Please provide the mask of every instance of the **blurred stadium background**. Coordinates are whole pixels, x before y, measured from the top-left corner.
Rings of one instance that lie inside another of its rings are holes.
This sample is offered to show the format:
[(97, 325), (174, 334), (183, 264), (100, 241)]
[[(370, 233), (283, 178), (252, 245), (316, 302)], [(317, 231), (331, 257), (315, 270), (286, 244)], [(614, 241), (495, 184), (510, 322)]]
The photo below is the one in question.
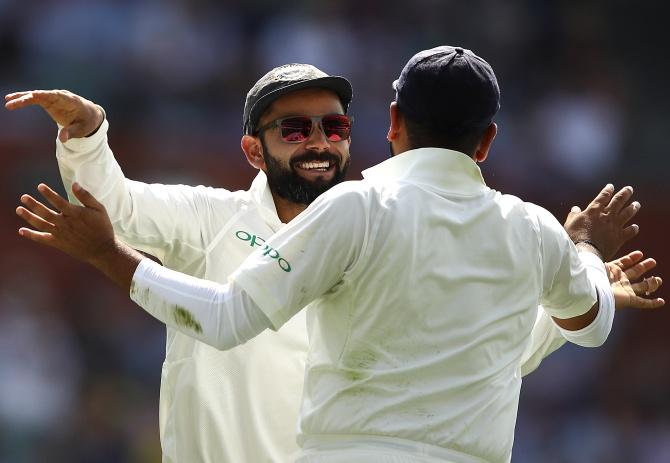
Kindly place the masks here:
[[(632, 184), (643, 207), (637, 218), (643, 232), (626, 250), (639, 248), (659, 260), (658, 274), (667, 276), (669, 207), (667, 135), (670, 124), (666, 22), (668, 9), (663, 2), (593, 1), (562, 2), (474, 0), (467, 2), (428, 0), (396, 3), (378, 0), (302, 1), (236, 0), (40, 0), (24, 1), (0, 0), (0, 92), (36, 88), (67, 88), (105, 106), (111, 125), (110, 142), (128, 177), (139, 180), (246, 188), (255, 173), (244, 161), (239, 146), (244, 95), (253, 83), (271, 67), (288, 62), (307, 62), (352, 80), (355, 93), (351, 111), (356, 117), (352, 149), (352, 179), (358, 178), (361, 170), (388, 157), (385, 138), (392, 81), (413, 52), (440, 44), (459, 44), (476, 51), (495, 67), (502, 90), (502, 109), (498, 117), (499, 135), (483, 172), (491, 186), (547, 207), (562, 220), (573, 204), (584, 205), (605, 183)], [(14, 211), (21, 193), (32, 192), (39, 181), (61, 186), (54, 157), (55, 128), (41, 110), (29, 109), (14, 113), (0, 110), (0, 358), (0, 462), (142, 463), (160, 461), (157, 410), (160, 369), (164, 354), (164, 328), (93, 271), (53, 251), (19, 239)], [(667, 309), (659, 313), (618, 312), (612, 339), (598, 351), (564, 347), (523, 382), (513, 461), (517, 463), (670, 463), (670, 369), (668, 335), (670, 320)]]

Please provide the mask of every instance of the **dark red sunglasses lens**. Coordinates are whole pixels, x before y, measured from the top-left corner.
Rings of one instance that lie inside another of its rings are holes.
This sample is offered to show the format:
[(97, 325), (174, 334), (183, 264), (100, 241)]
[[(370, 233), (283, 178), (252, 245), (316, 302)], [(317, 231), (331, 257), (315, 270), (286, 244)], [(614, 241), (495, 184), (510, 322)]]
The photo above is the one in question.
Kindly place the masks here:
[[(292, 117), (281, 120), (280, 124), (281, 136), (284, 142), (291, 143), (301, 143), (308, 139), (312, 131), (313, 118), (306, 117)], [(350, 135), (351, 127), (351, 121), (349, 117), (345, 115), (328, 115), (321, 118), (321, 125), (325, 134), (329, 141), (336, 142), (348, 139)]]
[(346, 115), (330, 115), (328, 116), (324, 116), (322, 120), (322, 126), (325, 134), (329, 141), (335, 142), (345, 140), (349, 138), (351, 129), (351, 121)]
[(310, 135), (312, 128), (312, 119), (305, 117), (296, 117), (292, 118), (288, 118), (283, 120), (280, 125), (281, 129), (281, 136), (284, 141), (291, 143), (296, 143), (305, 141)]

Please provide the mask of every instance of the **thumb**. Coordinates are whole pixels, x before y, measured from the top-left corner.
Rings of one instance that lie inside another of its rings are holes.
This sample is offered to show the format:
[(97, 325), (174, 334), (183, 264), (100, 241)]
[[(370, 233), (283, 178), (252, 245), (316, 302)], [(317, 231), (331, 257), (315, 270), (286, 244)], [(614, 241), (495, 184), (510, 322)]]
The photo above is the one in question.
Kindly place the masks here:
[(58, 134), (58, 138), (61, 143), (66, 143), (71, 137), (68, 128), (64, 127), (60, 129)]
[(105, 210), (104, 206), (94, 198), (94, 196), (80, 185), (79, 183), (75, 182), (72, 186), (72, 190), (75, 196), (80, 202), (83, 205), (89, 208), (102, 211)]
[(83, 138), (89, 135), (90, 130), (86, 127), (83, 121), (76, 120), (68, 126), (62, 128), (60, 132), (59, 137), (60, 141), (64, 143), (68, 140), (74, 138)]
[(565, 225), (567, 226), (568, 223), (575, 215), (580, 213), (581, 211), (580, 207), (576, 206), (572, 206), (571, 210), (570, 211), (567, 216)]

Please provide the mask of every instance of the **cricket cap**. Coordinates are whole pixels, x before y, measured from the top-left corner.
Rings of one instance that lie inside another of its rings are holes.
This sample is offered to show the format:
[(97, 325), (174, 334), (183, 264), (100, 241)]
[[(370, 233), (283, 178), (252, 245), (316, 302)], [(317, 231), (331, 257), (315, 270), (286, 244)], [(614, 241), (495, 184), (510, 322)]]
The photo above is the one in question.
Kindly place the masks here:
[(500, 92), (496, 77), (490, 65), (471, 51), (460, 47), (440, 46), (419, 52), (408, 61), (397, 80), (393, 82), (397, 103), (401, 111), (412, 120), (429, 128), (455, 134), (462, 133), (470, 129), (487, 127), (500, 107)]
[(276, 100), (282, 96), (295, 91), (308, 88), (321, 88), (334, 91), (338, 96), (346, 113), (353, 94), (352, 86), (346, 78), (339, 76), (331, 76), (312, 65), (306, 64), (293, 63), (276, 67), (263, 76), (249, 91), (246, 98), (243, 117), (243, 133), (250, 135), (256, 132), (259, 120), (264, 111)]

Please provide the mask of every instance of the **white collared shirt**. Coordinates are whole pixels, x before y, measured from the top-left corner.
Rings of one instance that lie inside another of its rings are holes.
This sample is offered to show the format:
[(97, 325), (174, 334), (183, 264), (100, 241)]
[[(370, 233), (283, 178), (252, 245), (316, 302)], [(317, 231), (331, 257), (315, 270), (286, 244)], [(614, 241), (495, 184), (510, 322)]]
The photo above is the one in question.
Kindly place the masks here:
[[(286, 462), (297, 449), (295, 440), (298, 409), (302, 390), (307, 343), (305, 319), (301, 314), (277, 332), (267, 331), (239, 348), (223, 352), (191, 338), (171, 328), (167, 329), (167, 351), (161, 379), (160, 410), (160, 435), (164, 462), (199, 463)], [(117, 234), (131, 246), (158, 257), (166, 267), (213, 281), (224, 282), (249, 254), (283, 226), (278, 217), (265, 175), (259, 172), (249, 191), (231, 192), (223, 189), (139, 183), (126, 179), (107, 144), (108, 124), (106, 120), (97, 133), (88, 138), (70, 140), (64, 145), (57, 141), (57, 156), (66, 189), (69, 193), (72, 182), (77, 181), (106, 206)]]
[[(251, 297), (277, 329), (308, 303), (310, 345), (298, 439), (311, 448), (314, 441), (342, 438), (353, 443), (362, 436), (397, 439), (434, 449), (435, 456), (444, 451), (457, 460), (502, 462), (510, 460), (521, 378), (520, 362), (528, 346), (539, 303), (552, 315), (564, 319), (585, 313), (596, 301), (595, 291), (575, 248), (559, 222), (545, 209), (487, 188), (475, 161), (460, 152), (432, 148), (408, 151), (365, 171), (363, 182), (347, 182), (329, 190), (267, 243), (268, 248), (249, 257), (230, 279)], [(290, 265), (290, 271), (278, 264), (280, 258)]]

